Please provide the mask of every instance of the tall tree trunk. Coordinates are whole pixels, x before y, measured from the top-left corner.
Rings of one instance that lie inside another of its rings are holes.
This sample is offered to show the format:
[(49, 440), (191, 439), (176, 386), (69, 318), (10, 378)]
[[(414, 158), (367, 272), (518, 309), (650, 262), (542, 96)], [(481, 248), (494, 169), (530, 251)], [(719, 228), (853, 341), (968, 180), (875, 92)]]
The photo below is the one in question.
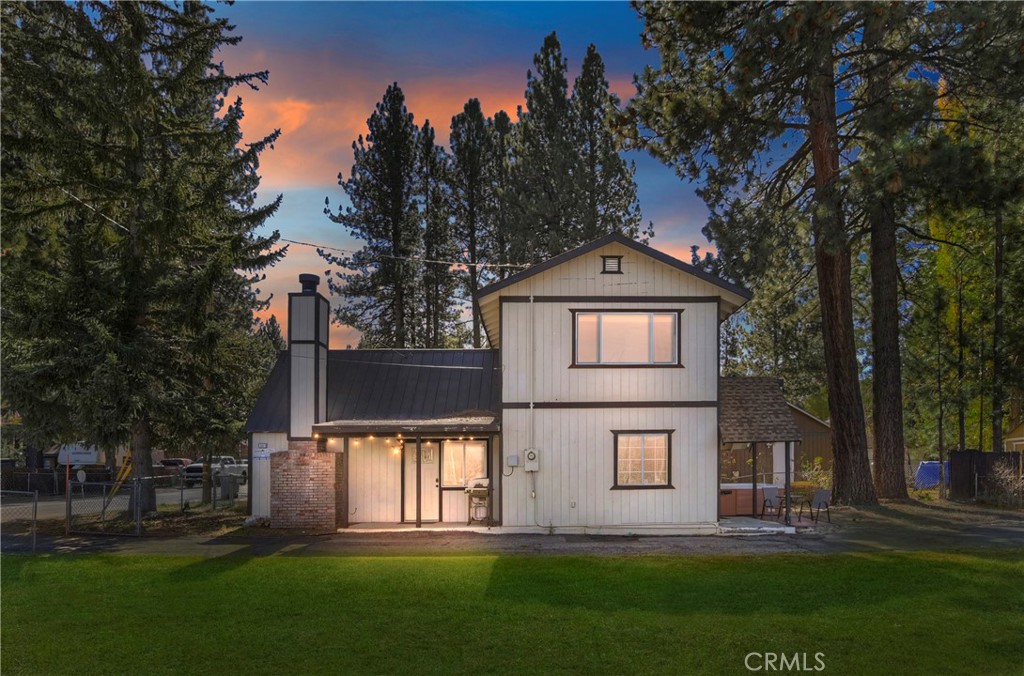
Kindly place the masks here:
[(482, 347), (481, 324), (481, 318), (476, 305), (472, 300), (479, 287), (479, 273), (477, 243), (477, 211), (475, 205), (476, 195), (473, 196), (474, 204), (470, 205), (469, 214), (470, 212), (468, 239), (469, 249), (468, 253), (471, 264), (469, 268), (469, 295), (472, 306), (472, 317), (473, 347), (478, 348)]
[[(131, 430), (131, 447), (133, 476), (136, 478), (153, 477), (152, 452), (152, 431), (148, 420), (144, 418), (135, 423)], [(142, 513), (148, 513), (156, 510), (155, 488), (152, 481), (144, 481), (138, 494)]]
[(942, 382), (943, 378), (942, 367), (941, 347), (942, 341), (940, 341), (942, 316), (941, 308), (936, 308), (936, 381), (938, 404), (938, 455), (940, 463), (939, 481), (939, 498), (945, 498), (945, 476), (944, 467), (945, 451), (944, 428), (944, 403), (942, 389)]
[[(967, 400), (965, 390), (965, 341), (963, 315), (963, 280), (962, 273), (958, 270), (956, 275), (957, 293), (957, 334), (958, 350), (957, 373), (958, 382), (957, 399), (958, 431), (958, 451), (966, 451), (966, 404)], [(936, 340), (938, 341), (941, 334), (937, 333)]]
[(869, 216), (871, 223), (870, 249), (872, 316), (873, 377), (872, 381), (873, 403), (873, 427), (875, 442), (874, 482), (878, 498), (907, 499), (908, 495), (903, 466), (905, 452), (899, 333), (898, 278), (894, 206), (890, 197), (884, 195), (876, 204)]
[(860, 389), (853, 325), (850, 247), (844, 225), (841, 197), (837, 184), (839, 161), (838, 135), (836, 123), (832, 23), (832, 8), (825, 6), (814, 9), (817, 15), (812, 21), (812, 53), (809, 65), (807, 92), (811, 148), (815, 182), (813, 227), (815, 235), (815, 253), (823, 336), (834, 459), (833, 474), (834, 500), (855, 505), (876, 503), (868, 459), (864, 411)]
[[(882, 187), (867, 210), (870, 227), (871, 333), (873, 357), (872, 387), (873, 399), (872, 419), (875, 444), (874, 480), (877, 497), (903, 500), (908, 498), (902, 460), (905, 454), (899, 330), (898, 258), (897, 254), (895, 205), (892, 195)], [(864, 48), (875, 51), (868, 57), (870, 66), (866, 71), (867, 105), (873, 108), (865, 118), (869, 142), (877, 147), (878, 154), (886, 153), (892, 142), (889, 125), (877, 123), (884, 118), (879, 114), (891, 107), (890, 85), (894, 69), (891, 58), (881, 56), (886, 39), (888, 12), (884, 5), (865, 6)]]
[(995, 215), (995, 240), (994, 244), (995, 252), (994, 270), (995, 282), (993, 306), (993, 320), (992, 355), (993, 361), (992, 384), (992, 451), (997, 452), (1003, 450), (1003, 406), (1004, 402), (1002, 348), (1004, 325), (1003, 321), (1004, 233), (1002, 208), (998, 208)]

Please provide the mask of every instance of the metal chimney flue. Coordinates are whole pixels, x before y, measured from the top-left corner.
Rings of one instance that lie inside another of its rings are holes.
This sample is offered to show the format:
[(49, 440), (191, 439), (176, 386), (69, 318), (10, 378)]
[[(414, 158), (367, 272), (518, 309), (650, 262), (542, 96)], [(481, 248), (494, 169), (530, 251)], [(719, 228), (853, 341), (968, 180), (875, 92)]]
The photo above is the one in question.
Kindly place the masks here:
[(303, 294), (313, 294), (317, 293), (317, 289), (321, 278), (315, 274), (304, 273), (299, 275), (299, 282), (300, 282)]

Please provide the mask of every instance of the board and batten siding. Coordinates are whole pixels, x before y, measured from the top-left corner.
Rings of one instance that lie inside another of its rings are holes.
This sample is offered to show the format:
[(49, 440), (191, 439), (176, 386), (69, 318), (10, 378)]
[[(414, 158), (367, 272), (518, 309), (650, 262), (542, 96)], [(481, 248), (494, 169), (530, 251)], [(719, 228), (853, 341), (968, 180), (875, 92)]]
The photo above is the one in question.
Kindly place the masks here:
[[(578, 529), (592, 532), (708, 530), (717, 522), (718, 482), (718, 331), (726, 290), (620, 244), (610, 244), (500, 290), (484, 301), (484, 318), (501, 349), (503, 415), (502, 420), (503, 470), (511, 475), (502, 478), (502, 524), (509, 527)], [(680, 354), (682, 367), (621, 367), (573, 368), (573, 310), (680, 310)], [(671, 436), (671, 488), (615, 489), (614, 430), (674, 430)], [(521, 463), (528, 448), (538, 449), (541, 469), (533, 474), (507, 468), (507, 456), (517, 454)], [(622, 274), (601, 274), (603, 255), (622, 255)], [(730, 297), (733, 307), (743, 299)]]
[[(270, 518), (270, 466), (269, 459), (254, 459), (249, 468), (249, 490), (252, 494), (252, 501), (251, 514), (256, 517), (263, 518)], [(262, 432), (255, 432), (251, 434), (253, 455), (288, 450), (288, 433)]]
[[(616, 243), (612, 243), (511, 285), (481, 299), (481, 314), (489, 335), (496, 342), (500, 342), (498, 331), (500, 298), (507, 296), (580, 296), (601, 297), (622, 296), (729, 297), (733, 302), (742, 303), (742, 299), (706, 281), (665, 264), (635, 250)], [(601, 256), (622, 256), (622, 274), (601, 274)]]
[[(503, 402), (684, 401), (716, 401), (718, 384), (717, 343), (717, 303), (525, 302), (509, 302), (503, 306), (502, 389)], [(573, 360), (573, 311), (629, 310), (682, 311), (679, 321), (681, 360), (683, 367), (629, 368), (570, 368)]]
[[(713, 408), (636, 408), (604, 409), (505, 409), (504, 414), (504, 439), (506, 452), (522, 455), (527, 447), (539, 450), (540, 470), (531, 475), (519, 467), (503, 478), (502, 526), (598, 529), (606, 527), (629, 527), (713, 524), (717, 518), (717, 410)], [(614, 441), (612, 430), (675, 430), (671, 436), (671, 488), (614, 490)]]
[(382, 438), (351, 440), (348, 445), (349, 461), (348, 472), (348, 523), (397, 523), (401, 521), (401, 486), (402, 456), (393, 452)]

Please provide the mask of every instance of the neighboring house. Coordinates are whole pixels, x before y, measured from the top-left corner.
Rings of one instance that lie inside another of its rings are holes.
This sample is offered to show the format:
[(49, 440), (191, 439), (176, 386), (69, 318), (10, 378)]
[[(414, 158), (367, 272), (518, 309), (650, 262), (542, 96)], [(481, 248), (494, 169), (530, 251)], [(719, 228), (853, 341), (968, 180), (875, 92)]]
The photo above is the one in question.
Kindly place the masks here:
[[(783, 456), (801, 436), (775, 379), (729, 377), (729, 400), (721, 397), (718, 354), (720, 324), (751, 297), (749, 291), (616, 233), (558, 256), (483, 289), (474, 297), (491, 347), (487, 350), (329, 350), (329, 301), (317, 292), (318, 276), (301, 275), (302, 292), (289, 295), (289, 350), (281, 355), (248, 421), (254, 481), (252, 512), (278, 526), (329, 528), (363, 524), (467, 523), (467, 485), (490, 483), (492, 521), (507, 529), (554, 529), (579, 532), (713, 532), (720, 517), (720, 450), (755, 443), (780, 443)], [(751, 512), (759, 494), (756, 477), (748, 487)]]
[(1008, 452), (1019, 451), (1024, 451), (1024, 420), (1004, 436), (1004, 451)]

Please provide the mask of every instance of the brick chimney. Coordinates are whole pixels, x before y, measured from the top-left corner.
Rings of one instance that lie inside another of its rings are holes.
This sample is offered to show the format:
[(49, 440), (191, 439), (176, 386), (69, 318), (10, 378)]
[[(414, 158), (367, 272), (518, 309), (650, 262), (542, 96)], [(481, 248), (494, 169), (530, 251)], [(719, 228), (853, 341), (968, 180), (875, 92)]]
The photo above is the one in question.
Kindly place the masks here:
[(314, 274), (299, 274), (301, 292), (289, 293), (288, 334), (288, 348), (290, 364), (290, 379), (289, 396), (290, 402), (289, 439), (303, 440), (312, 439), (312, 425), (326, 420), (327, 364), (329, 342), (330, 305), (328, 300), (318, 292), (320, 277)]

